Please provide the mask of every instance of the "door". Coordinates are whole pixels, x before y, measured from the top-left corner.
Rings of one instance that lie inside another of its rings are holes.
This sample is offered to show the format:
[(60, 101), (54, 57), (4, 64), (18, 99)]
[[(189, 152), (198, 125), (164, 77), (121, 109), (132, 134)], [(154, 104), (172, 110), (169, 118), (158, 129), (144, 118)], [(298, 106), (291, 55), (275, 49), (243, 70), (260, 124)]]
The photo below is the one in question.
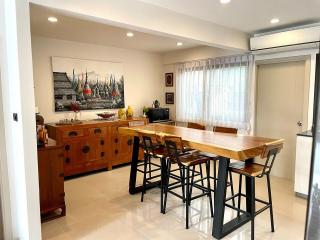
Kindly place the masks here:
[(305, 91), (308, 87), (309, 82), (306, 78), (306, 74), (305, 61), (290, 62), (259, 65), (257, 71), (257, 90), (256, 135), (273, 138), (284, 138), (285, 142), (283, 150), (276, 160), (272, 170), (272, 175), (289, 179), (293, 179), (294, 173), (294, 167), (296, 147), (296, 134), (300, 132), (304, 129), (303, 117), (307, 115), (304, 113), (305, 103)]

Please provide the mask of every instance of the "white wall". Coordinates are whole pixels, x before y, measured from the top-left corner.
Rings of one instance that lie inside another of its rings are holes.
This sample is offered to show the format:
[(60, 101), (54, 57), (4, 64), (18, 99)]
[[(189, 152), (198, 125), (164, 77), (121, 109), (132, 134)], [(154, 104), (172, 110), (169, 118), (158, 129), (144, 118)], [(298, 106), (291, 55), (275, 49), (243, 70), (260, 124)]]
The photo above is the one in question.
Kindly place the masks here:
[[(163, 80), (166, 73), (174, 72), (174, 87), (165, 87), (164, 92), (174, 92), (174, 97), (176, 97), (175, 90), (176, 83), (175, 74), (175, 64), (181, 62), (185, 62), (195, 60), (205, 59), (210, 58), (214, 58), (224, 56), (239, 54), (240, 52), (206, 46), (197, 47), (188, 49), (184, 49), (175, 51), (168, 52), (163, 54), (163, 65), (164, 63), (163, 72)], [(170, 115), (171, 119), (175, 119), (176, 104), (171, 104), (167, 105), (163, 104), (163, 106), (170, 108)]]
[[(164, 101), (164, 78), (162, 75), (163, 71), (162, 58), (161, 54), (150, 53), (141, 51), (102, 46), (62, 40), (32, 36), (32, 46), (34, 71), (35, 91), (36, 105), (39, 109), (40, 114), (43, 116), (46, 122), (55, 122), (67, 118), (73, 117), (72, 113), (54, 113), (54, 102), (53, 83), (51, 61), (51, 56), (60, 56), (84, 59), (109, 61), (118, 62), (122, 62), (124, 66), (125, 88), (125, 102), (126, 106), (131, 105), (134, 110), (134, 115), (138, 116), (142, 115), (142, 110), (143, 106), (151, 106), (153, 101), (157, 98), (162, 104)], [(92, 119), (97, 118), (96, 113), (104, 111), (81, 111), (81, 119)]]

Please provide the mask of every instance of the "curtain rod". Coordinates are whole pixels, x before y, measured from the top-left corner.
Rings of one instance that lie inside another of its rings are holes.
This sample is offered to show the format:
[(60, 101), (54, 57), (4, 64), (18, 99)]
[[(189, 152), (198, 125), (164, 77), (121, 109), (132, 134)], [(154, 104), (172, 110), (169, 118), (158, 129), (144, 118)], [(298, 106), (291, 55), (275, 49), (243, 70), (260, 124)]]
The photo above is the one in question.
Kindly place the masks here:
[(214, 60), (219, 58), (236, 57), (245, 56), (245, 55), (249, 56), (253, 56), (253, 54), (249, 53), (245, 54), (241, 54), (231, 55), (221, 56), (213, 58), (209, 58), (199, 59), (184, 61), (170, 63), (166, 63), (163, 65), (173, 65), (180, 64), (191, 63), (197, 61), (203, 61)]

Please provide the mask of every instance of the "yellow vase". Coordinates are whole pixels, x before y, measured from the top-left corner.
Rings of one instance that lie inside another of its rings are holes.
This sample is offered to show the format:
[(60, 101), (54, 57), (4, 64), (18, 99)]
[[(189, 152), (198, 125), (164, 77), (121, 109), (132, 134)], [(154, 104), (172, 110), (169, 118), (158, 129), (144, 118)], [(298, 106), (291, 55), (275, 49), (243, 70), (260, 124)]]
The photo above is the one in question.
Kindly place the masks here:
[(119, 109), (118, 112), (118, 118), (123, 120), (126, 119), (126, 111), (123, 107), (122, 109)]
[(132, 119), (133, 117), (133, 108), (132, 110), (131, 106), (128, 106), (127, 110), (126, 111), (126, 115), (128, 119)]

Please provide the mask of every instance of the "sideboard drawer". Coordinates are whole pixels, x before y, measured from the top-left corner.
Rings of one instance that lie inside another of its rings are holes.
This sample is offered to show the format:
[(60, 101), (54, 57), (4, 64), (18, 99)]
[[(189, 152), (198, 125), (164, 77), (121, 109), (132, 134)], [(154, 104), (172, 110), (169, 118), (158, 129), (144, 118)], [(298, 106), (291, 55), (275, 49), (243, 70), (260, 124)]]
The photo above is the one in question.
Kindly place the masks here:
[(97, 127), (93, 128), (90, 128), (89, 131), (89, 135), (92, 137), (101, 137), (105, 136), (107, 132), (107, 128), (105, 127)]
[(72, 130), (64, 131), (63, 133), (63, 137), (64, 139), (68, 139), (73, 138), (80, 137), (84, 136), (84, 129), (75, 129), (77, 130)]

